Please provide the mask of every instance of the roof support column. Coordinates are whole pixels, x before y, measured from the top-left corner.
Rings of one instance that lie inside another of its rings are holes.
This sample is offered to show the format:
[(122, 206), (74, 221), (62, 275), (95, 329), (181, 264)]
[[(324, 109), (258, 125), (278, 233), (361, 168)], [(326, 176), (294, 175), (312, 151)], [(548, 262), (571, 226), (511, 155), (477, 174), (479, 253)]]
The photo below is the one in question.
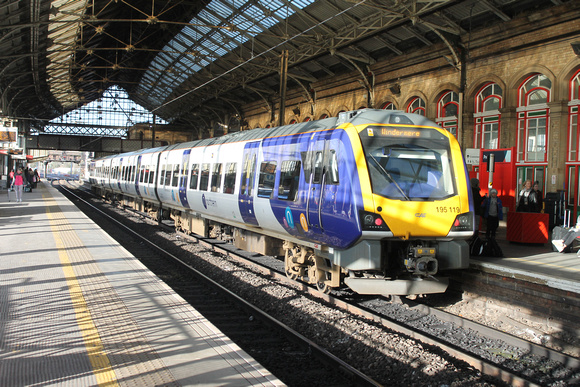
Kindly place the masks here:
[(284, 126), (285, 116), (286, 94), (287, 85), (288, 69), (288, 50), (284, 50), (281, 55), (280, 78), (280, 105), (279, 122), (279, 126)]

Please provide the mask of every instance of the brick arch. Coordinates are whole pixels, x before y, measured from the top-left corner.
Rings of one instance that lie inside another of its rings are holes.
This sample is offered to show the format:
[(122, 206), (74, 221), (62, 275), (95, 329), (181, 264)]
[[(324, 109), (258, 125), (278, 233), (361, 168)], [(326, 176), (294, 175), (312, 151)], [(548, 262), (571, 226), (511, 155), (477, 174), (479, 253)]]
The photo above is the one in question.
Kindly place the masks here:
[(426, 112), (426, 117), (431, 117), (435, 115), (431, 113), (433, 108), (429, 98), (422, 92), (418, 90), (411, 90), (410, 92), (406, 94), (402, 101), (405, 101), (399, 107), (399, 109), (406, 112), (408, 104), (410, 103), (413, 98), (418, 97), (422, 98), (425, 101), (426, 107), (425, 106)]
[(355, 102), (353, 105), (354, 106), (353, 110), (355, 109), (357, 110), (363, 108), (374, 108), (373, 106), (369, 106), (368, 102), (365, 98)]
[(376, 105), (376, 109), (384, 109), (384, 106), (388, 104), (388, 103), (392, 103), (395, 107), (397, 110), (401, 110), (400, 103), (396, 100), (394, 98), (392, 99), (386, 99), (384, 100), (380, 103)]
[(559, 95), (555, 74), (546, 67), (541, 65), (529, 65), (517, 74), (511, 77), (512, 78), (505, 83), (509, 86), (505, 91), (507, 95), (504, 98), (506, 107), (509, 106), (516, 107), (518, 104), (517, 97), (518, 99), (518, 90), (521, 84), (525, 79), (534, 74), (542, 74), (548, 77), (552, 83), (552, 100), (554, 100), (554, 96)]
[(554, 97), (554, 100), (558, 101), (564, 100), (569, 101), (569, 84), (571, 77), (575, 75), (580, 69), (577, 59), (574, 59), (567, 64), (557, 77), (558, 89), (553, 93)]
[(455, 84), (451, 83), (445, 83), (438, 86), (435, 92), (432, 96), (432, 100), (426, 101), (427, 103), (432, 104), (437, 104), (442, 95), (450, 91), (456, 92), (458, 95), (460, 91), (460, 87)]
[(503, 92), (504, 105), (505, 105), (505, 101), (508, 90), (507, 86), (503, 79), (493, 74), (481, 77), (475, 80), (472, 84), (466, 91), (464, 97), (465, 104), (464, 105), (464, 112), (473, 114), (475, 110), (475, 98), (480, 90), (483, 86), (489, 83), (494, 83), (498, 84), (501, 88)]
[(322, 109), (321, 111), (317, 113), (317, 115), (313, 118), (317, 120), (318, 120), (322, 118), (325, 114), (327, 118), (328, 117), (332, 117), (333, 116), (331, 112), (327, 109)]
[(345, 112), (353, 110), (345, 105), (342, 106), (337, 108), (333, 115), (332, 113), (330, 116), (331, 117), (337, 117), (339, 113), (340, 112), (344, 111)]

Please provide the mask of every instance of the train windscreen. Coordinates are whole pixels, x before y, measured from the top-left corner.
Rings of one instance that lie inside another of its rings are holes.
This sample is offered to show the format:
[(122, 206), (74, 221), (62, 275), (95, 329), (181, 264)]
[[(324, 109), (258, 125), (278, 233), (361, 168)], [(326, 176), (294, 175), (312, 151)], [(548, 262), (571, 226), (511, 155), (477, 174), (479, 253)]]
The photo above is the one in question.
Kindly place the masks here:
[(373, 193), (392, 199), (403, 200), (439, 200), (447, 198), (456, 194), (455, 182), (448, 137), (433, 129), (398, 127), (366, 127), (360, 134), (369, 170)]

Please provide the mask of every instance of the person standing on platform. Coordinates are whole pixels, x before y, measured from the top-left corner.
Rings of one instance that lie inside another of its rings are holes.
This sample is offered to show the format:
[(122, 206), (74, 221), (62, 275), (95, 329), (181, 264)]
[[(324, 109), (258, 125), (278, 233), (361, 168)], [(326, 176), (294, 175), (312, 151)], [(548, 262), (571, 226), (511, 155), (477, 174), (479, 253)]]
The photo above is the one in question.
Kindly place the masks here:
[(21, 168), (19, 168), (14, 176), (14, 185), (16, 196), (16, 201), (18, 202), (22, 202), (22, 198), (23, 188), (25, 183)]
[(539, 187), (539, 181), (535, 181), (533, 185), (533, 189), (536, 194), (537, 202), (537, 207), (538, 211), (536, 212), (542, 212), (543, 208), (543, 196), (542, 192)]
[(489, 197), (487, 195), (482, 204), (482, 209), (483, 217), (487, 220), (486, 235), (487, 240), (491, 238), (495, 239), (496, 234), (499, 224), (499, 220), (503, 220), (503, 208), (501, 199), (497, 197), (497, 189), (491, 189)]
[(37, 184), (40, 180), (40, 177), (37, 169), (34, 170), (33, 178), (34, 184), (34, 188), (38, 187), (37, 186)]
[(479, 180), (476, 178), (472, 178), (470, 181), (471, 184), (472, 194), (474, 205), (475, 220), (474, 231), (474, 236), (477, 236), (479, 233), (479, 228), (481, 212), (481, 207), (483, 198), (480, 193)]
[(535, 191), (533, 190), (532, 181), (530, 180), (526, 180), (522, 189), (519, 194), (518, 204), (516, 208), (516, 212), (539, 212), (537, 196)]
[(13, 186), (14, 182), (14, 177), (15, 173), (14, 169), (12, 169), (9, 174), (8, 187), (9, 188), (11, 188)]

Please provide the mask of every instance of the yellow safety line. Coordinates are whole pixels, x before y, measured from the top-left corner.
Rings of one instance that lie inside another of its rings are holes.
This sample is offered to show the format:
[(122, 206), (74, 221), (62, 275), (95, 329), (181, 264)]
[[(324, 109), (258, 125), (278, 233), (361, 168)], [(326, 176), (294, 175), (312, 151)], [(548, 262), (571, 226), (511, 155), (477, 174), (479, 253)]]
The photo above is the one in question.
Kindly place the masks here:
[(512, 259), (528, 263), (534, 263), (539, 265), (543, 265), (567, 270), (578, 271), (580, 272), (580, 269), (578, 269), (571, 267), (562, 266), (549, 263), (544, 263), (539, 261), (520, 258), (519, 258), (512, 257), (507, 259)]
[(59, 232), (58, 228), (55, 223), (54, 216), (49, 210), (50, 206), (46, 206), (46, 210), (55, 241), (56, 246), (68, 286), (78, 326), (82, 335), (91, 365), (99, 386), (118, 386), (116, 377), (106, 353), (97, 329), (93, 321), (80, 287)]

